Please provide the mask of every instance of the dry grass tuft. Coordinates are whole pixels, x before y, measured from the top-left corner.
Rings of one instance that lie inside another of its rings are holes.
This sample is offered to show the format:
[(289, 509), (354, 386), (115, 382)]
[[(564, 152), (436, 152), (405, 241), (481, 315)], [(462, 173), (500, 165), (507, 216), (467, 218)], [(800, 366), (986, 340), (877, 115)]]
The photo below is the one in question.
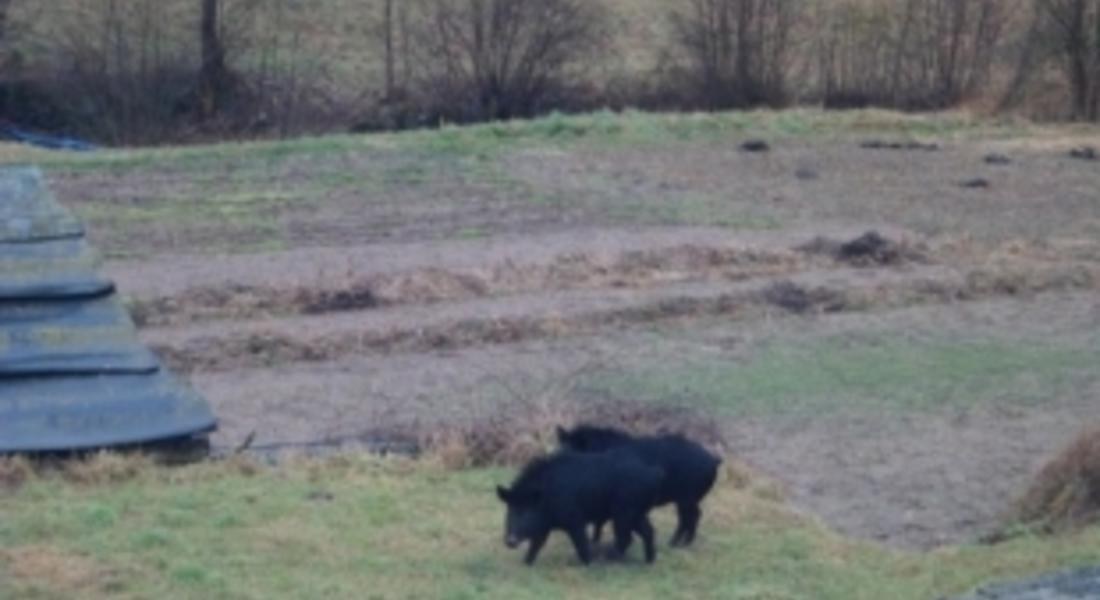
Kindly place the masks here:
[(35, 474), (34, 467), (30, 461), (22, 456), (15, 456), (13, 457), (0, 457), (0, 491), (17, 488), (32, 478)]
[[(489, 417), (464, 425), (441, 425), (424, 431), (419, 437), (419, 447), (424, 455), (449, 469), (462, 469), (496, 465), (518, 465), (550, 452), (557, 448), (556, 430), (557, 426), (571, 426), (580, 422), (620, 428), (635, 434), (681, 433), (720, 453), (725, 453), (726, 445), (716, 421), (690, 409), (662, 406), (646, 403), (604, 402), (583, 406), (576, 402), (563, 401), (555, 402), (538, 401), (514, 405)], [(751, 479), (748, 468), (739, 468), (731, 470), (731, 479), (741, 485)]]
[(46, 585), (52, 591), (58, 593), (60, 597), (70, 597), (93, 586), (99, 587), (110, 573), (90, 559), (46, 546), (34, 545), (0, 550), (0, 560), (8, 563), (11, 574), (18, 580), (31, 581)]
[(928, 263), (928, 250), (924, 245), (908, 239), (893, 240), (888, 238), (873, 229), (858, 237), (848, 241), (841, 241), (819, 237), (795, 249), (807, 254), (827, 256), (840, 263), (858, 267), (896, 266), (908, 263)]
[(555, 426), (571, 419), (568, 408), (550, 402), (534, 401), (511, 407), (486, 418), (462, 425), (439, 425), (421, 433), (419, 437), (419, 445), (424, 455), (449, 469), (462, 469), (496, 465), (513, 465), (527, 462), (552, 450), (556, 443)]
[(614, 401), (603, 401), (586, 405), (576, 412), (577, 417), (572, 423), (585, 423), (620, 428), (637, 435), (651, 435), (671, 433), (683, 434), (720, 454), (726, 453), (727, 445), (717, 421), (700, 410), (685, 406), (666, 405), (644, 402)]
[(490, 414), (473, 418), (464, 424), (446, 423), (419, 429), (413, 427), (421, 454), (449, 469), (461, 469), (495, 465), (513, 465), (522, 464), (557, 448), (557, 426), (569, 427), (581, 422), (620, 428), (635, 434), (681, 433), (724, 455), (726, 447), (720, 428), (714, 419), (695, 409), (638, 402), (596, 400), (582, 401), (576, 389), (586, 374), (603, 367), (597, 361), (560, 377), (538, 390), (530, 392), (510, 388), (506, 382), (500, 382), (511, 397), (507, 403)]
[(86, 485), (98, 485), (108, 483), (117, 483), (131, 480), (148, 471), (154, 465), (154, 461), (146, 455), (137, 453), (130, 453), (124, 454), (106, 451), (102, 451), (85, 458), (67, 461), (61, 464), (61, 473), (66, 480), (74, 483)]
[(1083, 432), (1042, 469), (1012, 515), (1014, 521), (1035, 526), (1042, 531), (1056, 533), (1075, 530), (1100, 521), (1100, 425)]
[(843, 292), (819, 286), (810, 288), (795, 283), (789, 280), (780, 280), (768, 286), (761, 294), (762, 300), (767, 303), (776, 306), (793, 313), (802, 314), (824, 312), (838, 312), (848, 308), (848, 302)]

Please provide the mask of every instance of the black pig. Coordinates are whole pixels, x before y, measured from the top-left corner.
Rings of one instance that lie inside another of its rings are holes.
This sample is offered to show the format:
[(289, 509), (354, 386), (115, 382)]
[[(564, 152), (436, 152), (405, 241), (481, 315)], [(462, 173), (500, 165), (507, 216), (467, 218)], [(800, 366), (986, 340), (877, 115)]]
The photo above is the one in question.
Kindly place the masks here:
[[(713, 487), (721, 460), (700, 445), (678, 434), (636, 437), (616, 429), (582, 425), (568, 431), (558, 426), (557, 432), (560, 443), (567, 449), (584, 453), (599, 453), (611, 450), (632, 454), (646, 464), (659, 467), (665, 472), (656, 504), (675, 503), (678, 511), (678, 526), (670, 541), (671, 546), (686, 546), (694, 541), (701, 514), (700, 502)], [(593, 539), (598, 542), (603, 523), (597, 520)]]
[(614, 557), (622, 557), (632, 540), (632, 533), (636, 532), (643, 539), (646, 562), (655, 560), (654, 531), (648, 515), (660, 490), (663, 472), (660, 468), (646, 465), (629, 453), (612, 452), (599, 454), (586, 454), (564, 451), (533, 461), (522, 470), (510, 488), (497, 487), (497, 495), (507, 505), (504, 544), (513, 549), (526, 541), (530, 543), (524, 560), (528, 565), (533, 564), (552, 530), (559, 529), (568, 533), (580, 562), (587, 564), (591, 561), (591, 549), (586, 530), (588, 524), (612, 521), (615, 537)]

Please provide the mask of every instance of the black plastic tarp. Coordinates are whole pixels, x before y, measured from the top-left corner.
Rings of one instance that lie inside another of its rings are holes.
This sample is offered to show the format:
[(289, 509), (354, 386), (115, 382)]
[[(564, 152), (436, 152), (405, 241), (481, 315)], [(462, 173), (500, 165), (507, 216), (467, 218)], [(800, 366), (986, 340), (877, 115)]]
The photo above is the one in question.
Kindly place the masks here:
[(156, 357), (140, 343), (131, 320), (116, 296), (113, 283), (96, 272), (97, 259), (84, 240), (81, 225), (46, 192), (37, 169), (29, 167), (0, 167), (0, 452), (66, 451), (156, 442), (204, 434), (214, 429), (216, 422), (206, 402), (189, 387), (164, 371)]

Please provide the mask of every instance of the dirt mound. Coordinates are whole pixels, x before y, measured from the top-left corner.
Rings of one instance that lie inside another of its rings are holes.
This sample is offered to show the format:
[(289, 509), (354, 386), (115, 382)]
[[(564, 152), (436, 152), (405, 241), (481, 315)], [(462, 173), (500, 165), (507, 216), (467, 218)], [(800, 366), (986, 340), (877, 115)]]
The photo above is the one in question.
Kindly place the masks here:
[(717, 278), (735, 280), (795, 272), (801, 268), (798, 254), (786, 251), (771, 251), (749, 248), (683, 244), (663, 248), (629, 251), (610, 255), (587, 252), (562, 254), (545, 263), (521, 264), (506, 260), (480, 268), (449, 269), (429, 267), (356, 278), (343, 276), (309, 286), (297, 285), (285, 287), (244, 285), (189, 289), (175, 296), (131, 301), (129, 307), (138, 327), (171, 326), (212, 319), (233, 319), (351, 311), (393, 306), (467, 300), (514, 294), (602, 288), (639, 288), (670, 283)]
[(1095, 523), (1100, 519), (1100, 425), (1082, 433), (1042, 469), (1012, 515), (1014, 521), (1034, 526), (1040, 530), (1054, 533), (1073, 530)]
[(932, 152), (940, 150), (940, 145), (933, 143), (923, 143), (915, 141), (907, 141), (903, 142), (897, 141), (875, 140), (868, 140), (860, 143), (860, 147), (864, 149), (881, 150), (927, 151)]
[(1093, 161), (1100, 160), (1100, 154), (1095, 147), (1087, 146), (1077, 148), (1070, 149), (1069, 157), (1081, 160)]
[(804, 253), (828, 256), (838, 262), (859, 267), (894, 266), (910, 262), (921, 263), (928, 262), (927, 252), (919, 246), (906, 241), (893, 241), (877, 231), (873, 230), (849, 241), (840, 241), (822, 237), (818, 237), (795, 249)]
[(842, 310), (846, 307), (846, 300), (843, 292), (822, 287), (806, 287), (788, 280), (774, 283), (763, 291), (763, 301), (794, 313), (803, 314), (814, 312), (834, 312)]
[(145, 335), (148, 343), (172, 369), (187, 373), (273, 366), (278, 364), (335, 360), (346, 355), (438, 351), (598, 333), (609, 329), (706, 317), (745, 320), (770, 314), (772, 306), (797, 315), (880, 309), (1004, 296), (1030, 295), (1045, 291), (1095, 289), (1100, 283), (1100, 274), (1082, 266), (1065, 270), (1044, 266), (1010, 267), (962, 272), (934, 265), (905, 270), (831, 270), (801, 273), (781, 281), (713, 282), (672, 285), (638, 293), (635, 289), (520, 295), (422, 307), (395, 307), (382, 311), (352, 312), (271, 320), (262, 318), (180, 329), (148, 330)]

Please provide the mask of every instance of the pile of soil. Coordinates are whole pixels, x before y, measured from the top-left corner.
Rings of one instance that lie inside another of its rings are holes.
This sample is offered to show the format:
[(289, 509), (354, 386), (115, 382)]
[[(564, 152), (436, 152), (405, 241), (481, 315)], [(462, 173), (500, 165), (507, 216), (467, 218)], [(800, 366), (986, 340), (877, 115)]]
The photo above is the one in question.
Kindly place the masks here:
[(889, 239), (877, 231), (872, 230), (848, 241), (840, 241), (823, 237), (818, 237), (796, 248), (803, 253), (828, 256), (840, 263), (858, 267), (894, 266), (912, 262), (918, 263), (927, 262), (926, 253), (919, 248), (907, 243)]

